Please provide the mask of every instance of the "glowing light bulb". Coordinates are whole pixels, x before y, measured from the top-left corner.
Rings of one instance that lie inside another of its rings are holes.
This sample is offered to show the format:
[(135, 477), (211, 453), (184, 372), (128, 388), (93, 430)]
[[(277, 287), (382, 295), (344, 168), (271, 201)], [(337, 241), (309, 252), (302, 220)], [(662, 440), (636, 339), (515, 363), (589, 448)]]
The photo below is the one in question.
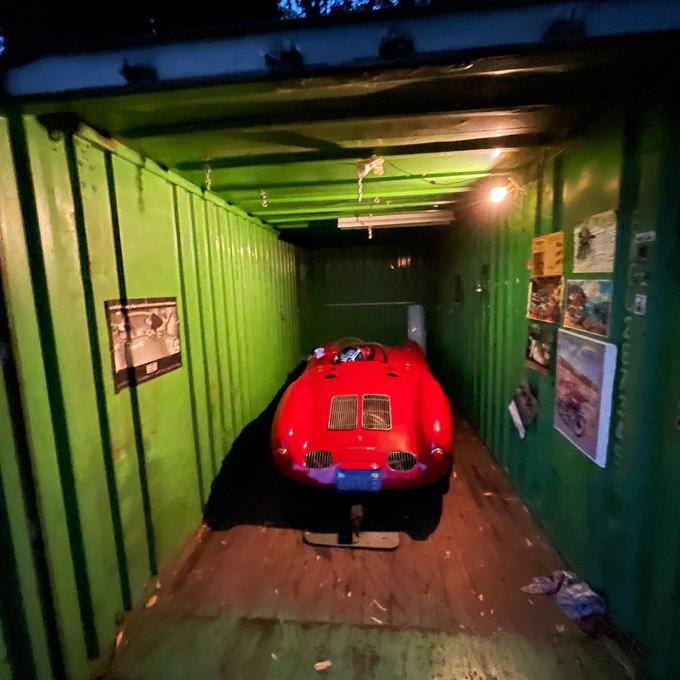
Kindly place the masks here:
[(492, 203), (497, 204), (501, 203), (508, 195), (508, 191), (507, 187), (503, 186), (498, 186), (492, 188), (489, 195), (489, 198)]

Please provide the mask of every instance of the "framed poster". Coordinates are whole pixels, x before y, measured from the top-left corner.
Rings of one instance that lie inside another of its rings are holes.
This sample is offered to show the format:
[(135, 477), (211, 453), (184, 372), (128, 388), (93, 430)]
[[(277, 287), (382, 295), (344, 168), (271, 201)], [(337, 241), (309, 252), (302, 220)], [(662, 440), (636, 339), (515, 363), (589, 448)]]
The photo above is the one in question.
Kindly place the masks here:
[(612, 210), (592, 215), (574, 228), (573, 273), (608, 273), (613, 271), (615, 254), (616, 238), (616, 212)]
[(525, 357), (527, 366), (547, 375), (550, 364), (553, 351), (555, 336), (555, 327), (538, 323), (529, 324), (527, 345)]
[(561, 318), (561, 311), (563, 295), (563, 280), (561, 276), (553, 276), (549, 277), (534, 277), (530, 280), (527, 310), (527, 317), (536, 320), (558, 323)]
[(615, 345), (560, 329), (558, 333), (556, 381), (556, 399), (554, 417), (554, 427), (575, 446), (601, 467), (605, 467), (609, 435), (612, 394), (616, 363), (617, 349)]
[(563, 271), (564, 253), (564, 232), (560, 231), (548, 235), (533, 238), (532, 243), (532, 268), (533, 276), (537, 277), (562, 275)]
[(611, 280), (580, 280), (568, 280), (566, 287), (567, 293), (565, 311), (564, 326), (578, 330), (605, 336), (609, 334), (612, 293), (613, 285)]
[(140, 384), (173, 370), (181, 366), (181, 349), (176, 297), (131, 299), (125, 301), (111, 300), (105, 302), (115, 391), (117, 392), (127, 386)]

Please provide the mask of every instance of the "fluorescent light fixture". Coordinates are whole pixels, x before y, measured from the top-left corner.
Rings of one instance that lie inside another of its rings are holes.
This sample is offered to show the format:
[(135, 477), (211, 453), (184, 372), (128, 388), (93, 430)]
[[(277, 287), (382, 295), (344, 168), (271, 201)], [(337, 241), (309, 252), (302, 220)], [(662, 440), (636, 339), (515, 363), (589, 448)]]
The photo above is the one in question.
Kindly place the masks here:
[(453, 219), (453, 212), (449, 210), (425, 210), (416, 212), (385, 215), (345, 217), (338, 219), (338, 229), (350, 229), (387, 228), (421, 226), (449, 225)]

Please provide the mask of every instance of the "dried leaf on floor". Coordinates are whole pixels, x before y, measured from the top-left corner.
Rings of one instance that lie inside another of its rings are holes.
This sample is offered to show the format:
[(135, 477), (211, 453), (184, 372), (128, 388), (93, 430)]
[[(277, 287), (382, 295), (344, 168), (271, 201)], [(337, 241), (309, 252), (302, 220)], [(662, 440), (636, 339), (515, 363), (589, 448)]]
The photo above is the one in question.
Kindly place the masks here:
[(117, 651), (123, 643), (124, 642), (125, 634), (123, 630), (120, 630), (117, 635), (116, 637), (115, 644), (115, 650)]
[(378, 607), (381, 611), (386, 612), (387, 610), (387, 608), (382, 605), (375, 599), (373, 599), (371, 603)]

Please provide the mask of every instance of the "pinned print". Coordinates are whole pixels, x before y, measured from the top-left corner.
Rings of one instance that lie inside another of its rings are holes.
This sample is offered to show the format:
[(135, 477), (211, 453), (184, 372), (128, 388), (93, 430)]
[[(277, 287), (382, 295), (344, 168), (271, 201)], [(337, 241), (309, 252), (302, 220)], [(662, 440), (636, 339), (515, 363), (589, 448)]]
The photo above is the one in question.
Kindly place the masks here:
[(574, 246), (573, 273), (604, 273), (613, 272), (614, 264), (616, 240), (616, 212), (611, 210), (590, 216), (583, 222), (574, 228)]

